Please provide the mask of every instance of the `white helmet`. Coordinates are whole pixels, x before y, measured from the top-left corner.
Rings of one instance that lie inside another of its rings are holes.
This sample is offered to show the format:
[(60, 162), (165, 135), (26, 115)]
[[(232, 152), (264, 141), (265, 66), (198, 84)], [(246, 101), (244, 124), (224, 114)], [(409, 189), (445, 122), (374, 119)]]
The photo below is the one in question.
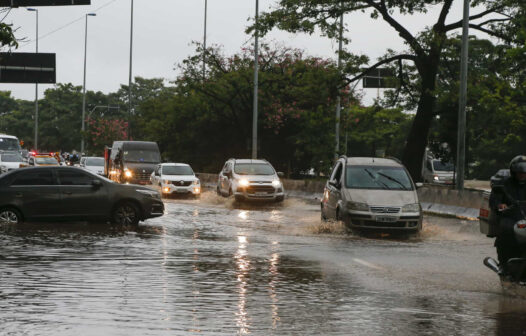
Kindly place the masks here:
[(514, 226), (514, 231), (516, 239), (519, 244), (526, 244), (526, 220), (522, 219), (524, 220), (517, 221)]

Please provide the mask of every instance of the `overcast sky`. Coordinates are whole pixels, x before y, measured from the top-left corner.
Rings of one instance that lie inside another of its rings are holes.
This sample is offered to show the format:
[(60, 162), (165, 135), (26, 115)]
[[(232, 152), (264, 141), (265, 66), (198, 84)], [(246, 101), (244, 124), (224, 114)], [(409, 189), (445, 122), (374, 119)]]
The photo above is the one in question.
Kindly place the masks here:
[[(88, 18), (87, 77), (86, 86), (88, 90), (102, 91), (106, 93), (116, 91), (121, 83), (128, 84), (130, 25), (130, 0), (91, 0), (92, 6), (37, 7), (39, 11), (39, 52), (56, 53), (57, 67), (57, 82), (82, 85), (83, 74), (85, 14), (95, 12), (97, 16)], [(204, 0), (134, 0), (133, 76), (141, 76), (146, 78), (159, 77), (172, 81), (177, 75), (174, 66), (193, 53), (192, 41), (203, 41)], [(255, 0), (208, 0), (208, 31), (207, 44), (221, 44), (227, 54), (234, 54), (252, 41), (244, 32), (255, 12)], [(388, 49), (405, 50), (402, 41), (389, 25), (380, 20), (374, 21), (366, 14), (357, 13), (344, 17), (350, 32), (346, 35), (353, 40), (347, 48), (350, 52), (367, 54), (373, 62)], [(338, 46), (337, 42), (317, 35), (292, 34), (274, 31), (264, 38), (266, 42), (275, 41), (287, 46), (304, 49), (307, 55), (335, 58), (335, 52)], [(35, 13), (22, 8), (12, 10), (4, 21), (17, 27), (16, 38), (26, 38), (20, 44), (19, 52), (35, 52)], [(424, 15), (403, 18), (404, 24), (413, 32), (417, 32), (427, 25), (436, 21), (438, 8)], [(15, 97), (30, 100), (34, 99), (34, 84), (0, 84), (0, 90), (10, 90)], [(462, 19), (462, 0), (455, 0), (448, 22)], [(276, 5), (277, 0), (260, 0), (260, 10), (264, 11)], [(370, 103), (376, 95), (376, 90), (367, 89), (364, 103)], [(39, 85), (40, 96), (53, 85)]]

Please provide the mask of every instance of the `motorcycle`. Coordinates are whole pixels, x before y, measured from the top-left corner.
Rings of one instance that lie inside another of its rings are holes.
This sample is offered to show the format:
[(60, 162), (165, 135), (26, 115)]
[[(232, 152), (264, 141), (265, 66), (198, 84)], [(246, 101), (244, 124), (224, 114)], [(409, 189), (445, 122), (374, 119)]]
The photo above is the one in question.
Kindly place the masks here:
[[(510, 295), (522, 297), (526, 299), (526, 256), (523, 251), (523, 256), (509, 259), (505, 268), (507, 273), (503, 272), (504, 267), (491, 257), (487, 257), (483, 260), (484, 265), (499, 275), (502, 287), (505, 293)], [(514, 223), (513, 229), (515, 238), (524, 251), (526, 251), (526, 215), (524, 209), (526, 206), (526, 202), (522, 202), (514, 200), (511, 206), (498, 212), (503, 213), (509, 211), (513, 211), (518, 208), (523, 218)], [(514, 199), (508, 195), (507, 195), (510, 200)]]

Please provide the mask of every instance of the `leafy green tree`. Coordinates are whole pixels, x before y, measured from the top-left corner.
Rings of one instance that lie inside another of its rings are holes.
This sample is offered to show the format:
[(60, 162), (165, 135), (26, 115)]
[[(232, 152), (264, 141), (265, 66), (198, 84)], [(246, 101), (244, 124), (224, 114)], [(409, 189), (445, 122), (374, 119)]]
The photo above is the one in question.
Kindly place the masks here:
[[(462, 27), (462, 20), (446, 24), (454, 0), (302, 0), (280, 0), (274, 10), (263, 15), (259, 29), (265, 33), (276, 27), (290, 32), (302, 32), (313, 34), (317, 28), (333, 39), (339, 31), (338, 17), (345, 13), (362, 12), (370, 14), (372, 20), (383, 20), (403, 39), (409, 49), (404, 52), (389, 55), (368, 67), (365, 72), (355, 73), (356, 68), (346, 66), (347, 81), (351, 82), (361, 79), (368, 70), (396, 62), (403, 68), (404, 61), (414, 64), (419, 78), (416, 111), (412, 126), (408, 134), (405, 149), (402, 157), (404, 163), (414, 178), (419, 181), (423, 156), (432, 122), (435, 118), (436, 86), (441, 58), (448, 36)], [(506, 34), (505, 25), (521, 8), (523, 1), (515, 0), (475, 0), (470, 2), (472, 7), (481, 6), (486, 8), (470, 16), (470, 28), (505, 39), (512, 39), (513, 35)], [(432, 7), (440, 7), (440, 12), (434, 23), (417, 34), (413, 34), (407, 26), (413, 14), (425, 13)], [(402, 19), (395, 19), (394, 12), (403, 14)]]

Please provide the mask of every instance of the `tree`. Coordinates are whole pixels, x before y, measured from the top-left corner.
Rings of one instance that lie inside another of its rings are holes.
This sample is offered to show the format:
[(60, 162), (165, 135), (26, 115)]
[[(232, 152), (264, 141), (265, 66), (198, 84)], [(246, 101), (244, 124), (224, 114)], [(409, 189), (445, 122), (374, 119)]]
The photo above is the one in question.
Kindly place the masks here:
[[(396, 61), (402, 69), (404, 61), (414, 64), (419, 77), (418, 99), (416, 105), (416, 114), (411, 128), (408, 134), (402, 160), (415, 180), (420, 180), (421, 167), (429, 133), (435, 115), (434, 108), (436, 100), (436, 84), (442, 53), (449, 34), (462, 27), (462, 20), (446, 24), (453, 0), (280, 0), (275, 10), (264, 14), (261, 19), (259, 28), (264, 34), (275, 27), (291, 32), (304, 32), (312, 34), (319, 28), (329, 37), (334, 38), (339, 28), (338, 17), (345, 13), (361, 11), (369, 13), (373, 20), (382, 19), (392, 27), (409, 47), (405, 52), (389, 55), (370, 66), (364, 71), (357, 73), (350, 72), (351, 67), (346, 68), (347, 73), (344, 81), (348, 83), (361, 79), (367, 71)], [(471, 7), (485, 6), (485, 9), (470, 16), (470, 28), (507, 40), (512, 38), (505, 30), (506, 24), (521, 8), (522, 1), (516, 0), (472, 0)], [(433, 25), (416, 35), (412, 34), (402, 21), (397, 20), (393, 15), (396, 11), (409, 20), (411, 14), (427, 12), (432, 6), (440, 6), (440, 13)], [(402, 81), (401, 89), (405, 86)], [(256, 27), (252, 26), (249, 31)]]

